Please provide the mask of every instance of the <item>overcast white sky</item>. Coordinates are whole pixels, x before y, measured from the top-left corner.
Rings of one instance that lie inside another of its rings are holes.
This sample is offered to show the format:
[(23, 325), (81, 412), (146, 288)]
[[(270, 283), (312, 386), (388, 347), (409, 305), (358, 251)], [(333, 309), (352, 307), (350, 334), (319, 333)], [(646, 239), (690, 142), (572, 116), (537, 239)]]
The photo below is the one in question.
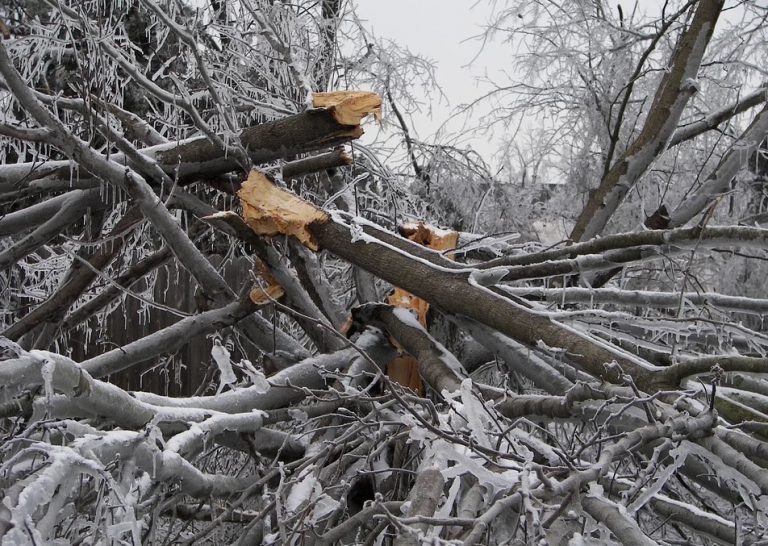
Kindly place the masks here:
[[(420, 139), (429, 141), (458, 105), (472, 101), (488, 88), (477, 83), (477, 79), (486, 73), (497, 74), (506, 64), (505, 48), (498, 44), (489, 44), (483, 54), (468, 66), (481, 49), (482, 42), (471, 37), (481, 34), (491, 12), (490, 1), (475, 2), (464, 0), (356, 0), (358, 15), (368, 21), (368, 27), (379, 37), (385, 37), (408, 47), (411, 51), (433, 59), (437, 65), (437, 79), (450, 103), (432, 103), (432, 117), (424, 113), (413, 117), (414, 129)], [(472, 145), (488, 159), (496, 147), (486, 139), (478, 138), (472, 140)], [(449, 125), (449, 129), (458, 130), (461, 124), (458, 119)]]
[[(510, 44), (486, 43), (481, 54), (477, 56), (483, 44), (481, 40), (472, 38), (481, 34), (492, 13), (494, 4), (500, 9), (506, 4), (503, 0), (354, 0), (358, 15), (368, 22), (367, 26), (379, 37), (385, 37), (408, 47), (411, 51), (433, 59), (437, 66), (437, 78), (450, 104), (432, 102), (432, 117), (425, 113), (413, 115), (413, 129), (420, 139), (431, 142), (436, 131), (451, 117), (457, 106), (472, 101), (491, 88), (476, 81), (485, 74), (502, 81), (501, 71), (511, 72), (511, 48)], [(469, 144), (483, 155), (484, 159), (493, 166), (492, 156), (497, 150), (498, 145), (488, 137), (477, 136), (469, 140)], [(664, 0), (638, 0), (638, 9), (647, 13), (659, 11)], [(460, 133), (462, 118), (457, 118), (447, 125), (448, 133)], [(622, 4), (626, 10), (631, 10), (634, 0), (610, 0), (609, 5)], [(739, 18), (741, 10), (726, 10), (721, 19)], [(753, 0), (764, 5), (768, 0)]]

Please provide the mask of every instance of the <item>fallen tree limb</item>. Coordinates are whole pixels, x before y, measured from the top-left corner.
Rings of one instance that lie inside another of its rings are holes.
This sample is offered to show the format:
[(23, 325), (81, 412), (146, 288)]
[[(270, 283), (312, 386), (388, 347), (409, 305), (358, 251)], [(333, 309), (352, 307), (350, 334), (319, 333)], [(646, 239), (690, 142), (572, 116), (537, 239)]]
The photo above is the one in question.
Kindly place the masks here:
[[(98, 153), (75, 135), (50, 111), (40, 103), (14, 66), (4, 44), (0, 41), (0, 72), (21, 105), (40, 125), (49, 129), (51, 135), (49, 142), (76, 161), (83, 168), (97, 177), (127, 192), (137, 207), (158, 232), (182, 265), (198, 283), (207, 299), (218, 307), (230, 304), (236, 295), (213, 265), (200, 253), (184, 230), (150, 186), (145, 178), (132, 168), (121, 166), (115, 158)], [(279, 348), (297, 360), (304, 356), (304, 348), (283, 333), (280, 346), (276, 347), (273, 324), (257, 314), (251, 314), (243, 323), (243, 329), (247, 337), (263, 352), (271, 352)], [(206, 151), (211, 156), (211, 148), (216, 146), (202, 139), (188, 144), (198, 159), (205, 157)], [(335, 118), (339, 108), (332, 107), (321, 111), (320, 117), (337, 125)], [(150, 158), (143, 158), (143, 162), (158, 166)], [(357, 135), (362, 129), (358, 126)]]
[(418, 361), (418, 370), (422, 379), (439, 394), (443, 391), (452, 392), (458, 390), (466, 374), (460, 362), (448, 351), (428, 334), (421, 324), (417, 320), (407, 309), (393, 307), (389, 305), (370, 303), (358, 307), (353, 310), (353, 319), (364, 324), (383, 328), (409, 353)]
[[(419, 470), (417, 477), (409, 495), (410, 509), (407, 515), (410, 517), (425, 516), (429, 517), (433, 516), (439, 505), (442, 497), (445, 481), (438, 467), (431, 466), (431, 462), (425, 461)], [(422, 543), (422, 536), (431, 526), (427, 523), (417, 523), (410, 526), (410, 530), (400, 533), (394, 542), (394, 546), (416, 546)]]
[(350, 165), (352, 164), (352, 156), (342, 148), (323, 154), (311, 156), (289, 162), (282, 166), (281, 173), (284, 180), (295, 179), (307, 174)]
[(619, 505), (607, 499), (601, 498), (595, 495), (585, 495), (581, 500), (581, 504), (590, 516), (610, 529), (624, 546), (658, 546), (657, 542), (646, 536), (635, 521), (627, 516), (624, 506)]
[[(653, 391), (672, 385), (664, 373), (664, 368), (654, 366), (611, 345), (591, 337), (586, 333), (564, 326), (486, 288), (475, 282), (472, 276), (473, 270), (442, 267), (432, 262), (451, 262), (421, 246), (391, 234), (387, 237), (397, 239), (397, 248), (363, 232), (362, 225), (370, 225), (361, 219), (345, 217), (339, 214), (330, 215), (313, 207), (287, 191), (279, 189), (260, 173), (253, 173), (240, 192), (246, 221), (257, 233), (268, 235), (283, 234), (296, 236), (310, 248), (327, 250), (424, 299), (448, 313), (467, 316), (529, 346), (544, 345), (562, 349), (566, 358), (594, 376), (611, 381), (620, 381), (623, 373), (629, 374), (641, 388)], [(431, 259), (422, 259), (425, 254)]]
[(343, 342), (336, 336), (328, 333), (335, 328), (328, 320), (328, 312), (318, 307), (310, 296), (306, 287), (287, 265), (284, 258), (267, 242), (263, 240), (250, 230), (240, 217), (231, 212), (221, 213), (209, 205), (184, 192), (179, 192), (179, 202), (214, 227), (238, 238), (250, 246), (256, 253), (269, 273), (284, 291), (287, 304), (302, 315), (293, 317), (321, 352), (332, 352), (343, 348)]
[[(20, 354), (17, 358), (5, 361), (0, 369), (0, 378), (6, 388), (13, 389), (45, 384), (45, 397), (37, 401), (37, 418), (45, 418), (53, 412), (64, 410), (63, 418), (75, 417), (81, 413), (87, 416), (105, 418), (119, 427), (136, 430), (142, 429), (150, 424), (178, 429), (178, 423), (197, 423), (197, 425), (175, 435), (166, 445), (164, 455), (180, 455), (188, 459), (202, 451), (205, 441), (212, 439), (247, 452), (237, 434), (256, 434), (258, 451), (270, 457), (278, 453), (293, 459), (303, 456), (304, 448), (300, 442), (283, 432), (262, 428), (266, 425), (290, 419), (290, 414), (278, 412), (270, 414), (250, 409), (231, 415), (217, 413), (213, 416), (211, 410), (194, 407), (169, 408), (150, 404), (111, 384), (94, 378), (79, 364), (64, 356), (44, 351), (31, 351)], [(105, 443), (100, 443), (93, 450), (99, 455), (114, 448)], [(131, 441), (124, 444), (120, 440), (119, 449), (130, 448)], [(108, 453), (104, 461), (112, 461), (117, 453)], [(324, 411), (325, 405), (308, 411)], [(142, 431), (135, 438), (139, 441), (146, 433)]]
[(0, 252), (0, 270), (4, 270), (51, 240), (61, 233), (64, 228), (77, 220), (86, 213), (87, 209), (96, 210), (105, 208), (106, 204), (97, 189), (90, 190), (76, 190), (66, 195), (57, 211), (49, 217), (30, 233), (16, 242), (10, 247)]
[(515, 296), (564, 305), (576, 303), (595, 305), (603, 304), (652, 307), (677, 309), (681, 303), (696, 306), (711, 306), (721, 310), (761, 315), (768, 312), (768, 299), (733, 296), (716, 293), (700, 292), (663, 292), (602, 288), (598, 289), (577, 287), (559, 288), (524, 287), (504, 287), (505, 291)]
[[(340, 123), (338, 119), (348, 122), (354, 121), (342, 103), (322, 108), (316, 108), (291, 116), (246, 128), (240, 134), (240, 142), (254, 165), (258, 165), (326, 148), (333, 148), (359, 138), (363, 133), (359, 117), (356, 123)], [(204, 137), (195, 137), (179, 142), (166, 143), (137, 150), (143, 155), (157, 163), (164, 172), (177, 178), (181, 185), (221, 175), (241, 169), (235, 157), (225, 155), (225, 151)], [(72, 163), (67, 160), (23, 163), (0, 166), (0, 189), (3, 193), (13, 191), (27, 183), (43, 178), (54, 177), (69, 180), (72, 174)], [(288, 168), (288, 177), (316, 168), (325, 168), (347, 164), (350, 159), (342, 152), (332, 152), (321, 159), (309, 158)], [(115, 162), (133, 167), (133, 163), (123, 154), (113, 154), (110, 159)], [(233, 186), (232, 193), (239, 188)]]
[(69, 192), (43, 201), (23, 209), (7, 213), (0, 217), (0, 236), (7, 236), (38, 227), (41, 224), (50, 219), (65, 207), (69, 207), (84, 195), (89, 195), (94, 193), (78, 191), (76, 192)]
[[(353, 309), (353, 320), (382, 328), (401, 346), (417, 360), (420, 377), (438, 393), (459, 391), (467, 375), (459, 361), (442, 345), (432, 337), (408, 310), (383, 304), (368, 303)], [(583, 383), (576, 388), (570, 388), (565, 396), (513, 395), (507, 392), (480, 384), (476, 385), (478, 392), (487, 400), (495, 400), (494, 407), (503, 415), (510, 418), (538, 415), (554, 418), (571, 417), (574, 413), (573, 409), (576, 402), (607, 398), (608, 394)], [(564, 386), (562, 381), (553, 381), (555, 390), (560, 386)], [(570, 381), (560, 378), (571, 386)]]
[[(547, 265), (543, 263), (570, 257), (592, 255), (613, 250), (634, 251), (637, 259), (642, 259), (642, 250), (652, 246), (659, 247), (694, 248), (710, 248), (720, 246), (738, 246), (756, 248), (768, 248), (768, 229), (743, 226), (712, 226), (703, 228), (696, 227), (621, 233), (603, 237), (561, 248), (519, 256), (503, 257), (477, 265), (477, 269), (488, 269), (504, 267)], [(632, 258), (627, 255), (623, 258), (628, 262)]]
[[(47, 391), (42, 401), (44, 406), (55, 401), (57, 393), (61, 395), (76, 408), (91, 416), (106, 416), (120, 426), (132, 429), (142, 428), (157, 415), (157, 410), (149, 405), (138, 400), (127, 392), (114, 385), (94, 378), (79, 364), (61, 355), (44, 351), (32, 351), (17, 358), (3, 362), (0, 375), (4, 388), (11, 390), (44, 385)], [(202, 421), (210, 414), (205, 411), (192, 408), (179, 412), (177, 416), (189, 421)]]
[[(124, 346), (102, 354), (82, 363), (83, 368), (93, 376), (98, 378), (124, 370), (134, 365), (166, 353), (172, 352), (187, 344), (191, 339), (225, 327), (231, 326), (257, 310), (258, 306), (247, 297), (241, 300), (222, 307), (183, 319), (170, 326)], [(272, 332), (265, 332), (266, 336)]]
[(133, 393), (139, 400), (154, 405), (168, 407), (190, 407), (213, 410), (228, 413), (240, 413), (257, 409), (266, 410), (284, 407), (301, 400), (307, 395), (304, 389), (321, 389), (326, 387), (326, 373), (345, 370), (361, 357), (357, 349), (364, 351), (382, 368), (394, 357), (394, 351), (390, 344), (377, 334), (366, 332), (355, 342), (356, 348), (347, 348), (334, 353), (310, 357), (269, 377), (270, 387), (265, 393), (260, 389), (252, 387), (221, 393), (215, 396), (206, 396), (182, 398), (161, 396), (149, 393)]
[[(736, 527), (733, 522), (714, 514), (705, 514), (679, 500), (674, 499), (661, 493), (657, 493), (648, 500), (649, 507), (656, 513), (676, 523), (682, 524), (697, 533), (703, 534), (723, 544), (732, 545), (735, 537)], [(631, 483), (624, 479), (611, 479), (605, 478), (599, 483), (614, 496), (618, 496), (632, 489)], [(640, 489), (641, 494), (646, 490)], [(745, 545), (750, 543), (745, 541)]]
[(538, 356), (531, 350), (519, 344), (481, 324), (465, 317), (450, 317), (462, 330), (471, 334), (473, 338), (495, 354), (499, 355), (506, 363), (508, 368), (520, 374), (533, 382), (536, 387), (551, 394), (562, 395), (573, 386), (573, 382)]
[[(45, 177), (27, 182), (24, 186), (17, 189), (0, 194), (0, 205), (6, 205), (23, 202), (27, 199), (34, 197), (40, 198), (39, 196), (43, 194), (51, 194), (59, 192), (67, 192), (78, 189), (84, 190), (96, 188), (103, 184), (97, 179), (85, 177), (79, 177), (74, 173), (70, 172), (66, 178), (60, 178), (55, 176)], [(2, 165), (0, 170), (6, 166)]]

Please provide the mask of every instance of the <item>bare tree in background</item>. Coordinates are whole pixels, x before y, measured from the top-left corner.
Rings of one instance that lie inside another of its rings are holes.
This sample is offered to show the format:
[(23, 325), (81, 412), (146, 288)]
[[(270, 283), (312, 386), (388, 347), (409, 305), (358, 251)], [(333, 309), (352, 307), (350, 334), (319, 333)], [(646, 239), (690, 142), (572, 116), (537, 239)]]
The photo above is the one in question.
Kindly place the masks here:
[[(369, 35), (346, 2), (29, 0), (0, 2), (0, 102), (2, 109), (0, 160), (0, 434), (0, 539), (3, 545), (44, 544), (694, 544), (758, 545), (768, 541), (768, 338), (763, 324), (766, 250), (764, 144), (768, 131), (763, 78), (767, 10), (757, 4), (711, 0), (665, 2), (659, 14), (602, 2), (509, 2), (488, 32), (511, 32), (521, 51), (522, 82), (499, 88), (497, 120), (513, 128), (517, 116), (541, 113), (549, 120), (508, 145), (509, 184), (471, 150), (418, 141), (407, 120), (424, 93), (436, 93), (430, 61)], [(541, 219), (567, 224), (569, 240), (549, 248), (527, 237)], [(362, 146), (363, 119), (384, 107), (384, 140)], [(539, 185), (544, 172), (557, 172), (569, 183), (554, 189)]]

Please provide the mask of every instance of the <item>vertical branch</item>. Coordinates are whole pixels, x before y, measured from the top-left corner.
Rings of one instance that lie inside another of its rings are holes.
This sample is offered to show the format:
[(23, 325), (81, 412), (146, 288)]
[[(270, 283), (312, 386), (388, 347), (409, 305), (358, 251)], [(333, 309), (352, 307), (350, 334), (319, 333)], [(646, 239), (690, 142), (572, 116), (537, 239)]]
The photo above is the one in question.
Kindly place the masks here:
[(646, 171), (654, 160), (665, 150), (689, 99), (696, 91), (698, 85), (695, 80), (704, 54), (723, 6), (724, 0), (702, 0), (699, 4), (690, 26), (685, 32), (676, 50), (669, 70), (662, 79), (647, 117), (639, 135), (603, 178), (599, 186), (592, 194), (577, 220), (570, 236), (571, 240), (575, 242), (589, 239), (602, 232), (611, 217), (629, 191)]
[(341, 14), (342, 0), (322, 0), (320, 25), (321, 25), (320, 33), (321, 45), (315, 69), (315, 84), (317, 89), (323, 90), (327, 90), (331, 82), (331, 77), (337, 45), (336, 35)]

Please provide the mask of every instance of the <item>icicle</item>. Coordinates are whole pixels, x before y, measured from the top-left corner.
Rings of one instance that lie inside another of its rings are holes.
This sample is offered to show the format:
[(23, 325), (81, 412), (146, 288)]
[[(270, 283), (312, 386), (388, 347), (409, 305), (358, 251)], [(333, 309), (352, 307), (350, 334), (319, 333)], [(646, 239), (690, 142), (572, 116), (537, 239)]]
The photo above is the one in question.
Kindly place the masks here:
[(53, 382), (53, 378), (55, 370), (55, 361), (47, 358), (45, 362), (42, 366), (40, 372), (43, 383), (46, 401), (49, 406), (54, 393)]
[(211, 351), (211, 355), (215, 362), (220, 372), (219, 386), (216, 393), (221, 393), (225, 385), (233, 385), (237, 382), (237, 378), (232, 368), (230, 357), (230, 353), (226, 348), (222, 346), (220, 340), (215, 339), (214, 344)]

